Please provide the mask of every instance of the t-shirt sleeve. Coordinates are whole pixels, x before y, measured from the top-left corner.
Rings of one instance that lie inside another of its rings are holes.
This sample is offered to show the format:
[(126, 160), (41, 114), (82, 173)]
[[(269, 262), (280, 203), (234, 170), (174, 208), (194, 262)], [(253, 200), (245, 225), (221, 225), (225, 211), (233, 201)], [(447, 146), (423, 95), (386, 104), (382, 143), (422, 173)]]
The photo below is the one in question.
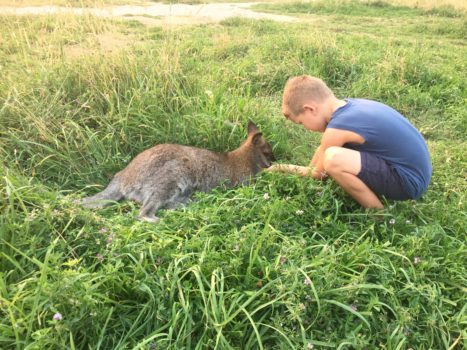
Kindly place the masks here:
[(349, 118), (345, 115), (340, 115), (339, 117), (331, 120), (327, 127), (336, 129), (352, 131), (358, 134), (364, 138), (365, 142), (369, 141), (371, 138), (371, 133), (370, 128), (368, 124), (363, 117), (359, 116), (352, 116), (352, 123)]

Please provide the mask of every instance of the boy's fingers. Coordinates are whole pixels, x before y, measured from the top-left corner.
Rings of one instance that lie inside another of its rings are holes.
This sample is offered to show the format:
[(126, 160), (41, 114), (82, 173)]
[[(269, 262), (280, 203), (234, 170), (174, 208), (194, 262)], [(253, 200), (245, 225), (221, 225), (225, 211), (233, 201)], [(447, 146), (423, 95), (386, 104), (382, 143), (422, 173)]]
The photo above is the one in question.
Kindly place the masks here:
[(270, 167), (263, 169), (263, 171), (268, 172), (273, 172), (277, 171), (277, 165), (271, 165)]
[(286, 170), (287, 166), (288, 165), (280, 164), (273, 164), (273, 165), (265, 169), (264, 170), (268, 172), (284, 172)]

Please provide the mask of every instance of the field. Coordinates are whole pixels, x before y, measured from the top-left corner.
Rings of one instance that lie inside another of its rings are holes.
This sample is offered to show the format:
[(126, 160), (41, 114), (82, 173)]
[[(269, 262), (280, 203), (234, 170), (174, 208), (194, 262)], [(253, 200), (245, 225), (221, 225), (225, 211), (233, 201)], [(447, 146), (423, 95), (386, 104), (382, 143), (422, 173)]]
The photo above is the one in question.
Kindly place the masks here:
[[(462, 3), (421, 2), (424, 6), (404, 6), (401, 1), (319, 1), (258, 4), (256, 10), (298, 16), (296, 24), (236, 18), (217, 23), (192, 26), (146, 26), (135, 20), (114, 20), (83, 16), (0, 16), (0, 261), (0, 349), (408, 349), (465, 349), (466, 330), (467, 252), (465, 245), (467, 174), (466, 11)], [(139, 206), (126, 201), (95, 211), (77, 206), (74, 200), (97, 192), (135, 155), (156, 143), (175, 142), (221, 151), (234, 150), (244, 139), (249, 118), (258, 123), (280, 162), (307, 165), (320, 137), (292, 124), (281, 115), (281, 92), (286, 79), (297, 74), (317, 75), (326, 81), (339, 97), (361, 97), (382, 101), (401, 111), (423, 133), (431, 152), (434, 174), (428, 191), (420, 201), (385, 202), (385, 209), (377, 215), (361, 208), (331, 181), (319, 182), (282, 174), (262, 174), (249, 186), (200, 193), (183, 209), (160, 212), (161, 221), (155, 225), (135, 220)]]

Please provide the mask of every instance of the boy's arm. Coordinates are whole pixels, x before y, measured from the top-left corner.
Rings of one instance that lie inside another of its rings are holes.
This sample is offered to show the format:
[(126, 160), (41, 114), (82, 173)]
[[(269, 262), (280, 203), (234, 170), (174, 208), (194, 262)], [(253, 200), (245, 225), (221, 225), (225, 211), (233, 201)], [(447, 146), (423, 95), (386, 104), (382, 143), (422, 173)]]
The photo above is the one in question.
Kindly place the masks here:
[(310, 162), (310, 165), (308, 166), (315, 166), (317, 163), (320, 156), (320, 152), (319, 152), (321, 148), (321, 146), (319, 146), (315, 151), (315, 152)]
[(283, 173), (296, 174), (302, 176), (311, 176), (312, 171), (311, 167), (307, 167), (290, 164), (275, 164), (270, 167), (263, 170), (270, 172), (279, 172)]
[(327, 177), (324, 167), (324, 154), (326, 150), (330, 147), (342, 147), (344, 144), (349, 143), (361, 144), (365, 142), (365, 139), (360, 135), (352, 131), (331, 128), (327, 128), (322, 137), (320, 146), (317, 151), (318, 154), (313, 157), (312, 163), (316, 156), (316, 161), (312, 170), (311, 175), (313, 178), (321, 180)]
[(346, 143), (355, 143), (360, 144), (365, 141), (362, 136), (352, 131), (329, 128), (327, 128), (322, 137), (320, 146), (316, 150), (308, 167), (300, 166), (289, 164), (276, 164), (267, 169), (267, 171), (297, 174), (306, 177), (312, 177), (320, 180), (325, 179), (327, 175), (324, 169), (324, 154), (327, 148), (334, 146), (341, 147)]
[(313, 166), (317, 163), (319, 156), (319, 151), (321, 147), (320, 145), (316, 150), (308, 167), (301, 166), (290, 164), (275, 164), (268, 168), (266, 171), (275, 172), (279, 172), (286, 173), (295, 174), (303, 176), (311, 176), (312, 170), (312, 166)]

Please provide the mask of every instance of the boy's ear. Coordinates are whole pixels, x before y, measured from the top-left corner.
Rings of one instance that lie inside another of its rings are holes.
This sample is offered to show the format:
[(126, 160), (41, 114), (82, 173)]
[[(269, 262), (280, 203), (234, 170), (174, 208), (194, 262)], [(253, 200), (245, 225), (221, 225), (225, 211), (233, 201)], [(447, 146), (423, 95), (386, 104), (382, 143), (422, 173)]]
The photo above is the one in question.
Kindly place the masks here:
[(312, 104), (304, 104), (303, 107), (304, 112), (306, 110), (310, 110), (308, 111), (314, 112), (316, 110), (316, 106)]
[(248, 126), (248, 134), (252, 134), (260, 132), (259, 131), (259, 130), (255, 124), (250, 120), (249, 119)]
[(253, 135), (252, 142), (254, 146), (257, 146), (261, 145), (264, 141), (263, 137), (261, 132), (257, 132), (257, 133)]

